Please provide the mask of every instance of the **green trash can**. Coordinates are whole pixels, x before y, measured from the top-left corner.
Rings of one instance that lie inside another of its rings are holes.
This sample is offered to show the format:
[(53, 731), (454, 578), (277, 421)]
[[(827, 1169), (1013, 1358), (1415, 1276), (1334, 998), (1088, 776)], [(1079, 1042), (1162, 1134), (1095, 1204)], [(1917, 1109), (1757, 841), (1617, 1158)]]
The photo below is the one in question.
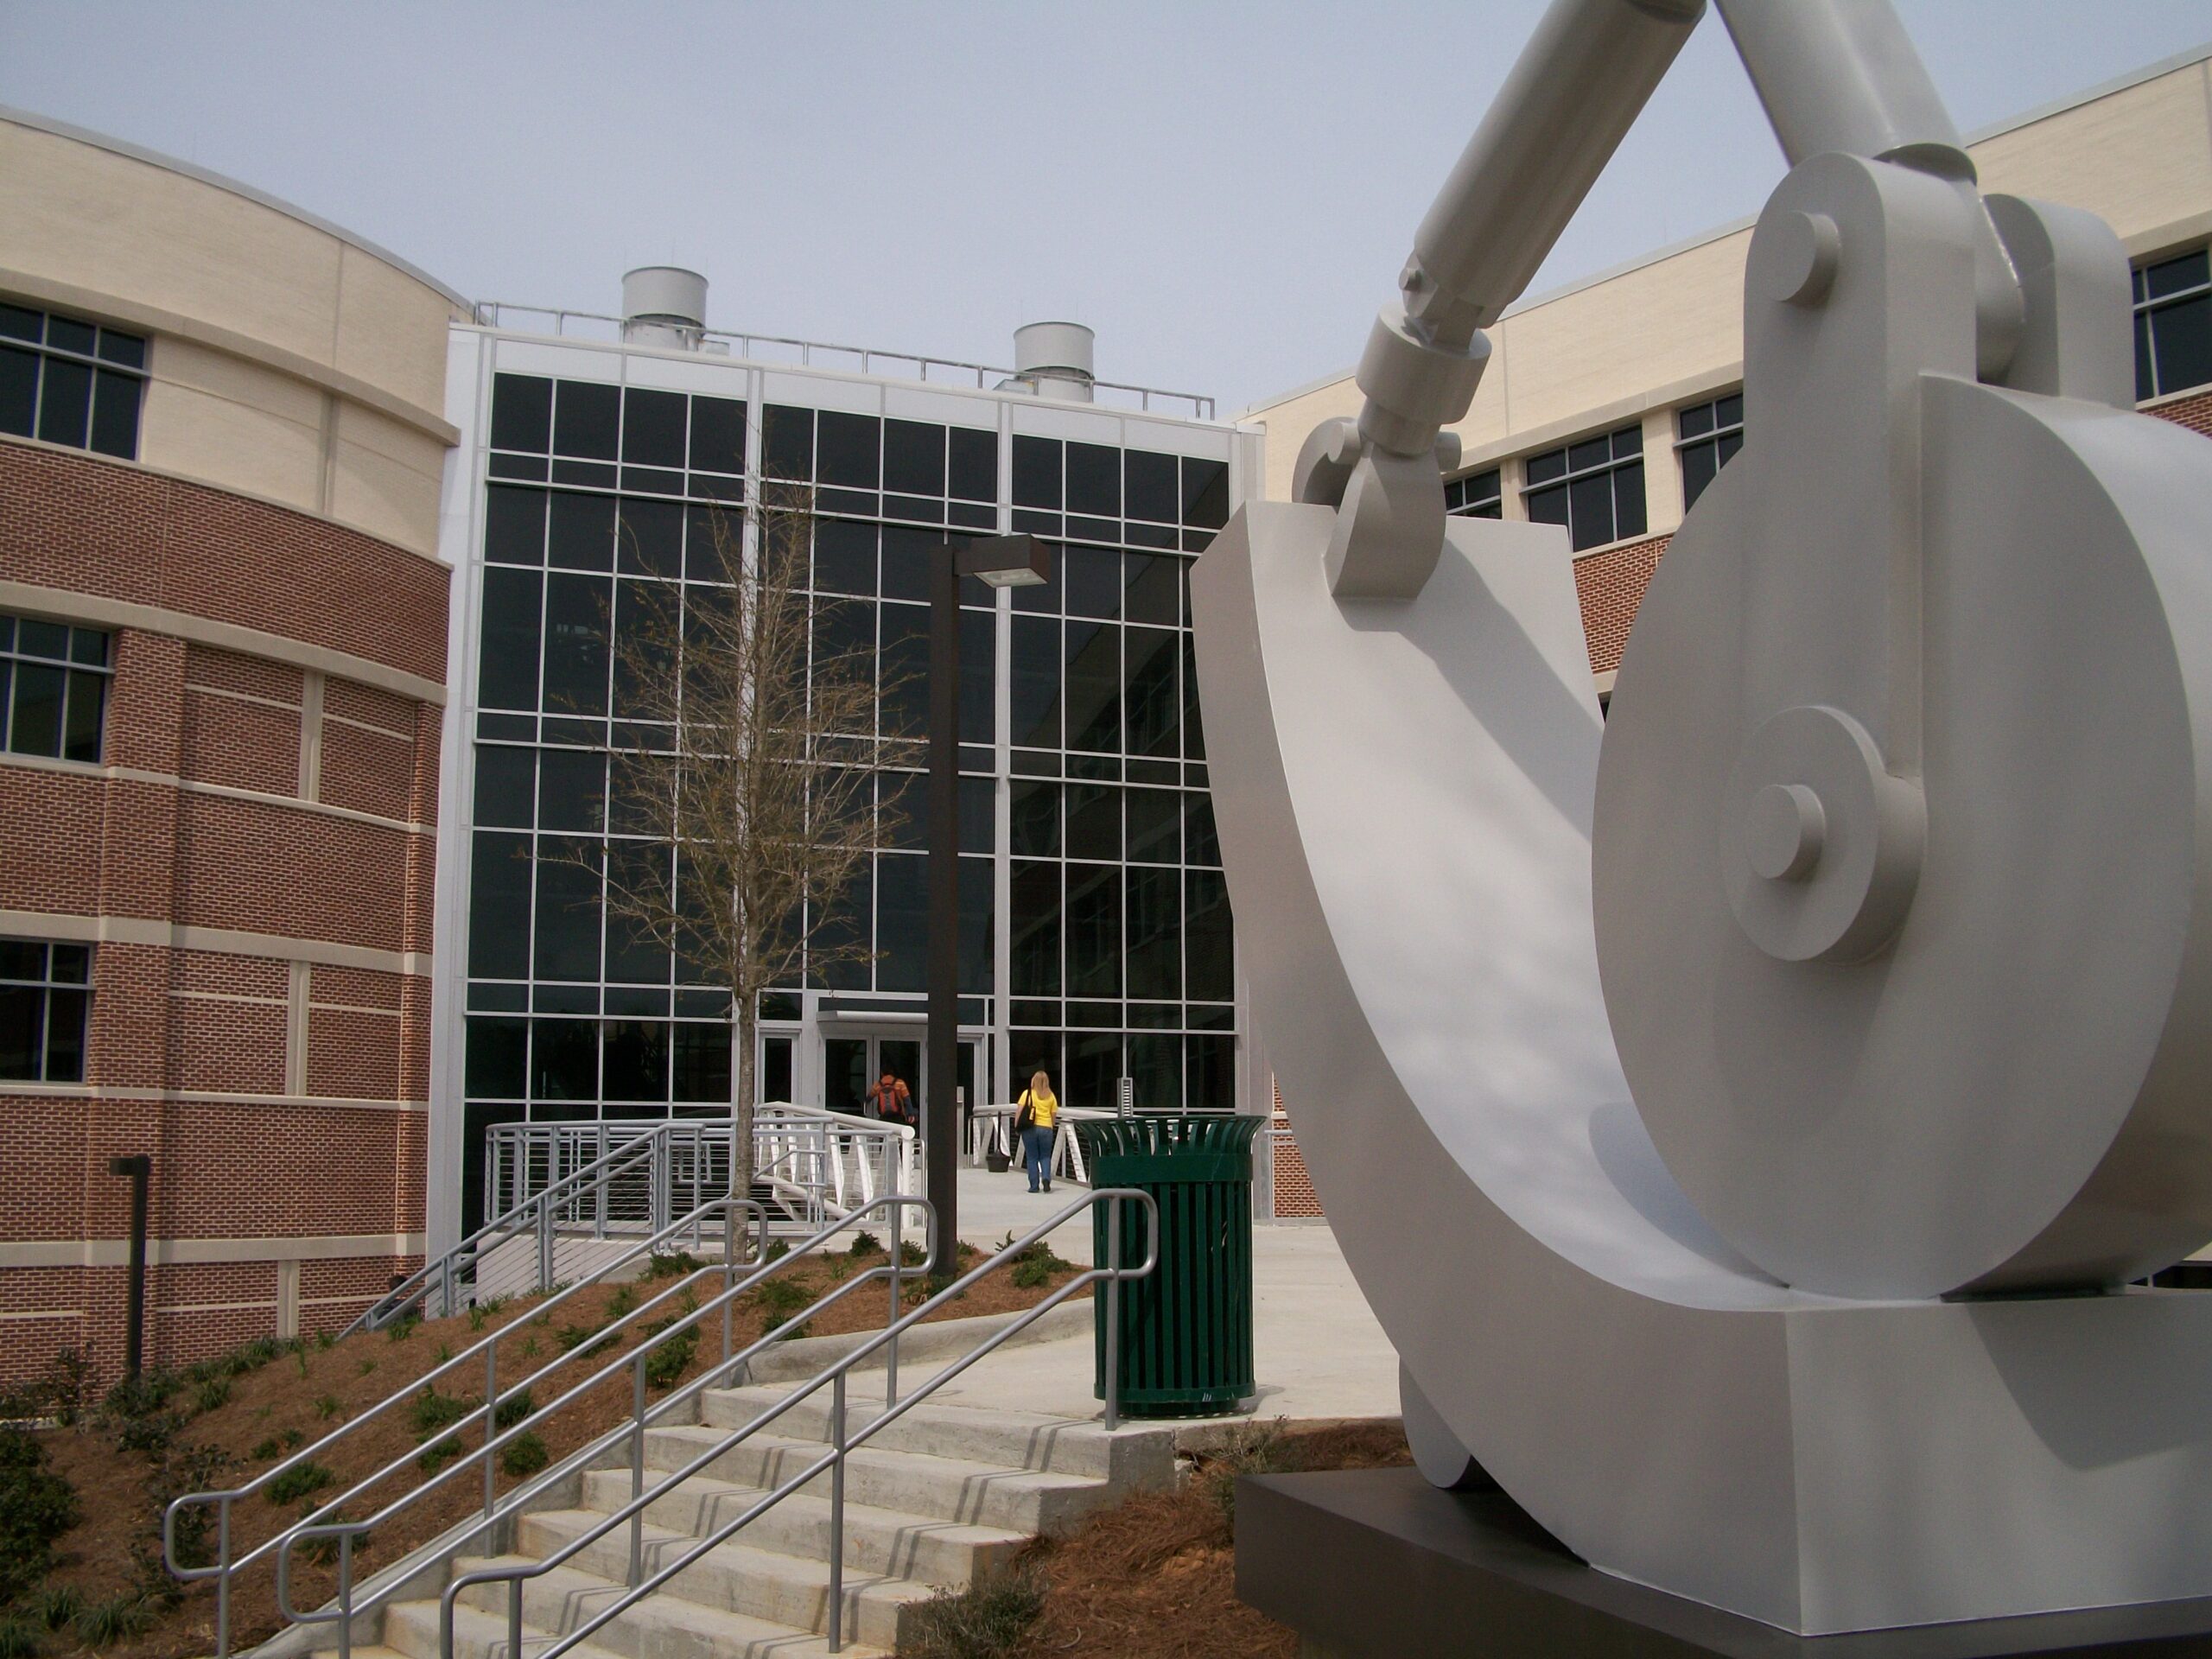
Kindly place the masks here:
[[(1176, 1417), (1223, 1414), (1255, 1394), (1251, 1198), (1252, 1142), (1262, 1121), (1252, 1116), (1128, 1117), (1075, 1124), (1094, 1188), (1135, 1187), (1150, 1192), (1159, 1206), (1160, 1262), (1153, 1274), (1119, 1286), (1119, 1409), (1135, 1416)], [(1094, 1265), (1109, 1262), (1110, 1209), (1121, 1213), (1121, 1266), (1139, 1267), (1147, 1254), (1149, 1217), (1141, 1206), (1125, 1202), (1094, 1210)], [(1104, 1400), (1109, 1297), (1104, 1282), (1095, 1288), (1095, 1397)]]

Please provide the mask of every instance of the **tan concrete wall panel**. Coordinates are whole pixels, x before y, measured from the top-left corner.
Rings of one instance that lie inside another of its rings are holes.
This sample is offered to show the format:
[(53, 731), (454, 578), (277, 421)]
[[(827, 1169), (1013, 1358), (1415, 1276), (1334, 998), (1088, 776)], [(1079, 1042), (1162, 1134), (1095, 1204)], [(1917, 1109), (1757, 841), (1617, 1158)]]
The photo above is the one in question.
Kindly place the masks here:
[(321, 507), (323, 446), (320, 429), (290, 421), (274, 412), (156, 379), (149, 385), (143, 406), (140, 459), (148, 465), (188, 478), (205, 480), (303, 512), (315, 512)]
[(2212, 124), (2208, 122), (2207, 64), (2198, 63), (1984, 141), (1971, 148), (1984, 190), (2056, 200), (2101, 214), (2125, 240), (2199, 217), (2212, 202)]

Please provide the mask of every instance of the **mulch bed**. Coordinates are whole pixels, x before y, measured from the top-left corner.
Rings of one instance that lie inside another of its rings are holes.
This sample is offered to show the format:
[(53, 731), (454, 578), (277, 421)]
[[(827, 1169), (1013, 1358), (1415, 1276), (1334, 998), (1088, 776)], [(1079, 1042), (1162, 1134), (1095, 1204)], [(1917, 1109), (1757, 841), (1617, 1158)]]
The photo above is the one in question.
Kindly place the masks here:
[[(179, 1416), (162, 1450), (126, 1450), (113, 1417), (95, 1411), (76, 1426), (38, 1432), (53, 1468), (78, 1490), (82, 1519), (58, 1544), (59, 1565), (46, 1584), (71, 1586), (95, 1602), (135, 1587), (133, 1549), (157, 1548), (162, 1486), (176, 1484), (192, 1457), (226, 1459), (216, 1486), (238, 1486), (403, 1389), (410, 1395), (314, 1459), (331, 1471), (331, 1485), (281, 1505), (261, 1491), (232, 1508), (234, 1559), (393, 1459), (407, 1459), (399, 1471), (344, 1507), (348, 1518), (374, 1519), (385, 1504), (428, 1487), (413, 1406), (425, 1375), (495, 1332), (501, 1398), (549, 1364), (551, 1372), (528, 1385), (538, 1408), (633, 1349), (641, 1339), (635, 1318), (603, 1344), (592, 1341), (618, 1295), (643, 1304), (682, 1280), (586, 1288), (542, 1316), (544, 1297), (323, 1344), (311, 1340), (230, 1380), (226, 1398), (203, 1404), (188, 1382), (165, 1407)], [(354, 1550), (356, 1583), (480, 1510), (484, 1498), (481, 1463), (468, 1465), (375, 1527), (366, 1548)], [(117, 1659), (183, 1659), (213, 1651), (214, 1608), (212, 1586), (194, 1584), (146, 1634), (103, 1649)], [(628, 1418), (633, 1382), (623, 1367), (536, 1427), (554, 1461)], [(238, 1576), (232, 1595), (231, 1648), (241, 1651), (280, 1629), (272, 1559)], [(1039, 1284), (1017, 1288), (1006, 1270), (992, 1274), (931, 1319), (1002, 1313), (1036, 1305), (1078, 1269), (1062, 1262)], [(831, 1335), (882, 1327), (887, 1309), (888, 1287), (880, 1282), (859, 1288), (793, 1335)], [(770, 1282), (790, 1281), (806, 1291), (800, 1306), (887, 1257), (878, 1251), (797, 1262)], [(289, 1599), (296, 1608), (317, 1608), (336, 1594), (336, 1567), (311, 1564), (295, 1548)], [(480, 1356), (438, 1380), (435, 1390), (472, 1409), (482, 1405), (485, 1363)], [(702, 1319), (696, 1355), (651, 1399), (689, 1381), (721, 1358), (720, 1315)], [(753, 1292), (740, 1301), (734, 1344), (741, 1350), (782, 1318)], [(66, 1631), (46, 1639), (46, 1651), (60, 1654), (79, 1645)], [(711, 1276), (692, 1281), (702, 1303), (719, 1287)], [(920, 1300), (919, 1284), (902, 1286), (902, 1311)], [(528, 1477), (499, 1473), (495, 1486), (503, 1494)], [(465, 1449), (482, 1444), (474, 1426), (459, 1435)]]
[(1069, 1537), (1031, 1545), (1023, 1560), (1048, 1586), (1042, 1611), (1017, 1652), (1020, 1659), (1069, 1655), (1109, 1659), (1296, 1659), (1296, 1634), (1238, 1600), (1234, 1591), (1233, 1518), (1220, 1489), (1237, 1473), (1399, 1466), (1412, 1462), (1402, 1429), (1393, 1421), (1355, 1423), (1277, 1433), (1254, 1424), (1217, 1453), (1199, 1456), (1187, 1478), (1173, 1491), (1137, 1495), (1090, 1516)]

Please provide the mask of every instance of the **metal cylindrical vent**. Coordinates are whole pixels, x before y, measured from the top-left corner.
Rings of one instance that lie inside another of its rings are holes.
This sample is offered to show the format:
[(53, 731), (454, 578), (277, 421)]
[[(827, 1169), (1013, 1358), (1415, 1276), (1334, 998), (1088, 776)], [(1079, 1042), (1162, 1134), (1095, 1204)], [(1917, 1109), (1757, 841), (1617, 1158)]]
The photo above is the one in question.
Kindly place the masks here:
[(650, 266), (632, 270), (623, 276), (623, 338), (627, 342), (697, 350), (704, 326), (708, 280), (697, 272), (676, 267)]
[(1020, 327), (1014, 333), (1015, 378), (1031, 385), (1040, 397), (1061, 400), (1089, 402), (1092, 400), (1094, 332), (1085, 326), (1068, 321), (1042, 321)]

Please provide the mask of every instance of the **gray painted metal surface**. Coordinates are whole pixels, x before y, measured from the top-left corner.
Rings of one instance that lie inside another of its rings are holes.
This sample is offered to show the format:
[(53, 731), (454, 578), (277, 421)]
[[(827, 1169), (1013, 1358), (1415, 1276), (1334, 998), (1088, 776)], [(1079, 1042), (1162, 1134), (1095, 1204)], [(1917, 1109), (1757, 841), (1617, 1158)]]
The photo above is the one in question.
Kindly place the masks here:
[[(1293, 503), (1248, 505), (1199, 563), (1192, 583), (1216, 804), (1254, 995), (1317, 1186), (1361, 1286), (1403, 1357), (1423, 1469), (1456, 1481), (1478, 1463), (1575, 1553), (1608, 1572), (1808, 1634), (2212, 1594), (2212, 1298), (2116, 1288), (2212, 1237), (2212, 448), (2127, 407), (2125, 261), (2108, 229), (2072, 211), (1992, 198), (1941, 161), (1949, 128), (1882, 0), (1724, 1), (1783, 137), (1904, 150), (1798, 157), (1756, 230), (1745, 281), (1746, 447), (1688, 514), (1644, 601), (1604, 725), (1594, 701), (1566, 537), (1554, 528), (1427, 514), (1444, 446), (1396, 449), (1387, 435), (1473, 384), (1410, 306), (1385, 316), (1370, 410), (1308, 441)], [(1533, 43), (1528, 109), (1578, 91), (1560, 30), (1633, 37), (1666, 8), (1562, 0)], [(1658, 71), (1583, 42), (1589, 71), (1639, 105)], [(1498, 212), (1464, 232), (1541, 237), (1556, 217)], [(1456, 174), (1439, 213), (1481, 200)]]

